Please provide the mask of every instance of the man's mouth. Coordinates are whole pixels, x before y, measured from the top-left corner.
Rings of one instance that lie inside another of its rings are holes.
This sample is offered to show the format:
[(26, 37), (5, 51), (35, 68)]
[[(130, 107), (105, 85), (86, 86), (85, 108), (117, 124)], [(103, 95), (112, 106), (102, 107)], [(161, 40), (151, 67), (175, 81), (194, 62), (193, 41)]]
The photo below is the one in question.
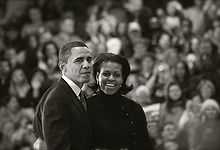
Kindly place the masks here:
[(85, 75), (92, 73), (90, 72), (83, 72), (80, 74), (87, 74)]

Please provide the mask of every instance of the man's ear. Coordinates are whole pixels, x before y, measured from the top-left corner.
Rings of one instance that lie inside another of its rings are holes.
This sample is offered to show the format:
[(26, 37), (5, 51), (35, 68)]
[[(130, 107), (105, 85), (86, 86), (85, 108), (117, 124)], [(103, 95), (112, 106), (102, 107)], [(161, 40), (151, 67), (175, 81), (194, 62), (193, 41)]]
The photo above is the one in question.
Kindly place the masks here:
[(59, 63), (59, 67), (62, 72), (65, 72), (65, 64), (63, 63)]

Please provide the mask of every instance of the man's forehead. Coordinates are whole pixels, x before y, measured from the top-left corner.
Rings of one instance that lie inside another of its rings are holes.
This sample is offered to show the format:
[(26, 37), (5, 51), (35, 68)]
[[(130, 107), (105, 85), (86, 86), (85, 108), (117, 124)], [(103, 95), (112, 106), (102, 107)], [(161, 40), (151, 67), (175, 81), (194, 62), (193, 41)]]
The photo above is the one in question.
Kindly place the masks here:
[(92, 56), (91, 51), (89, 48), (85, 47), (73, 47), (71, 50), (72, 55), (76, 57), (81, 56)]
[(88, 51), (86, 52), (91, 52), (91, 50), (89, 48), (85, 47), (72, 47), (71, 50), (71, 52), (78, 52), (76, 53), (81, 52), (83, 52)]

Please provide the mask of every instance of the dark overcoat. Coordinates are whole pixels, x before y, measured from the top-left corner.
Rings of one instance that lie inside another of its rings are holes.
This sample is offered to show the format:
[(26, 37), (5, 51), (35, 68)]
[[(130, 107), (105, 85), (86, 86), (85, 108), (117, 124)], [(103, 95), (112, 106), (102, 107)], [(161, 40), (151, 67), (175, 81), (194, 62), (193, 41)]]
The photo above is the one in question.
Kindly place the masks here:
[(42, 98), (37, 107), (35, 116), (34, 121), (34, 131), (36, 136), (42, 138), (47, 144), (47, 150), (88, 150), (90, 145), (91, 132), (87, 113), (83, 109), (76, 95), (68, 84), (61, 78), (58, 82), (46, 91)]
[(119, 94), (111, 95), (106, 95), (101, 92), (95, 96), (88, 99), (87, 104), (88, 102), (88, 112), (91, 126), (92, 130), (92, 149), (106, 149), (117, 150), (121, 149), (134, 150), (152, 150), (152, 143), (150, 138), (148, 134), (146, 118), (141, 106), (135, 102)]

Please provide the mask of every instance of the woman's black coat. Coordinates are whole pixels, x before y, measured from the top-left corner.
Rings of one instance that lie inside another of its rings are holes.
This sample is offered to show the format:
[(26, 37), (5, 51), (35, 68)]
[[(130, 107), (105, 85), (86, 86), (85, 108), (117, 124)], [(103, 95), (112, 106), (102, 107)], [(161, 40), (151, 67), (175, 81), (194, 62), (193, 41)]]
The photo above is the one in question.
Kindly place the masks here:
[(117, 150), (121, 149), (136, 150), (152, 150), (152, 146), (151, 141), (148, 134), (146, 118), (141, 106), (133, 101), (119, 94), (111, 95), (105, 95), (104, 93), (100, 93), (88, 99), (88, 112), (91, 125), (92, 129), (92, 149), (98, 148), (111, 149)]

